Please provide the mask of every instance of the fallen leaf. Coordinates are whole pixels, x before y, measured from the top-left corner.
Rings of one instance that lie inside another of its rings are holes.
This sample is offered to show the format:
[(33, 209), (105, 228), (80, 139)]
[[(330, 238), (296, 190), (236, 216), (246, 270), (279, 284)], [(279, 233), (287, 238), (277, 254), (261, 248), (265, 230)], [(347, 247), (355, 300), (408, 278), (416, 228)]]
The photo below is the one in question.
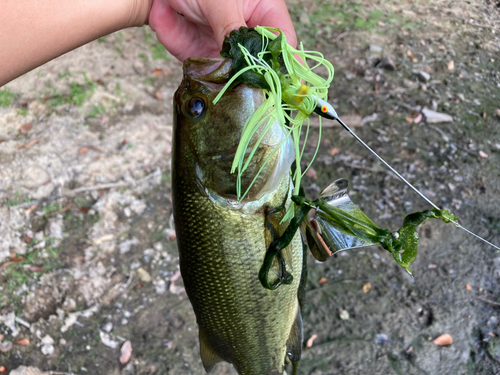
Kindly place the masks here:
[(320, 285), (321, 285), (325, 283), (326, 281), (327, 283), (327, 278), (323, 277), (318, 281), (319, 286)]
[(25, 338), (19, 340), (14, 342), (15, 345), (27, 346), (31, 344), (30, 343), (29, 339)]
[(32, 241), (32, 237), (26, 235), (23, 237), (23, 241), (26, 243), (30, 243)]
[(307, 349), (311, 347), (312, 347), (314, 341), (318, 336), (317, 334), (313, 334), (307, 341), (305, 347)]
[(156, 91), (155, 95), (156, 99), (161, 100), (163, 97), (162, 93), (160, 91)]
[(88, 152), (89, 150), (89, 148), (87, 147), (81, 147), (78, 152), (79, 155), (82, 155)]
[(33, 205), (31, 206), (27, 209), (25, 211), (26, 214), (29, 215), (39, 206), (37, 205)]
[(162, 73), (163, 72), (162, 69), (154, 69), (152, 72), (153, 75), (158, 75)]
[(30, 123), (26, 123), (22, 125), (18, 130), (19, 133), (26, 134), (31, 130), (32, 126), (32, 124)]
[(337, 155), (341, 151), (340, 149), (336, 147), (333, 147), (331, 148), (327, 151), (329, 155), (333, 157), (333, 156)]
[(367, 283), (365, 284), (364, 284), (362, 289), (365, 294), (369, 292), (370, 291), (372, 286), (371, 287), (371, 283)]
[(39, 143), (40, 139), (35, 139), (24, 145), (18, 146), (20, 145), (16, 145), (15, 148), (19, 150), (20, 149), (27, 149), (38, 143)]
[(434, 344), (440, 346), (444, 346), (449, 345), (453, 343), (453, 340), (451, 335), (446, 333), (438, 337), (434, 340), (433, 341)]
[(0, 341), (3, 339), (4, 335), (0, 333)]
[(132, 352), (132, 346), (130, 340), (128, 340), (123, 343), (123, 344), (120, 351), (120, 356), (119, 360), (121, 364), (126, 364), (130, 359)]
[(409, 117), (408, 118), (407, 116), (405, 120), (409, 123), (413, 123), (413, 118)]
[(455, 61), (451, 60), (447, 62), (447, 66), (448, 70), (454, 70), (455, 66), (454, 67), (454, 62)]
[(471, 291), (472, 289), (472, 287), (468, 284), (466, 284), (466, 289), (467, 291)]
[(318, 178), (317, 174), (314, 168), (310, 167), (307, 171), (305, 175), (308, 177), (313, 178), (311, 179), (317, 180)]
[(39, 266), (35, 266), (37, 265), (29, 267), (29, 271), (34, 272), (44, 272), (44, 270)]
[(25, 258), (21, 256), (16, 257), (9, 260), (12, 262), (18, 262), (24, 260)]
[(487, 154), (484, 152), (480, 150), (479, 152), (479, 156), (483, 158), (487, 158), (489, 157), (488, 154)]
[(444, 50), (445, 48), (445, 46), (443, 45), (441, 45), (437, 48), (440, 50)]

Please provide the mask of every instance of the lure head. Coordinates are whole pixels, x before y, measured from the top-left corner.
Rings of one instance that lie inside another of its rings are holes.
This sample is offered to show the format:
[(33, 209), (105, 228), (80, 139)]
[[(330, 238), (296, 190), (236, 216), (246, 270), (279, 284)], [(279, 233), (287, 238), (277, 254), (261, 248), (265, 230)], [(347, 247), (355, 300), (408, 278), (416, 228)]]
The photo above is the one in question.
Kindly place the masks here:
[[(231, 59), (215, 59), (193, 58), (185, 61), (183, 81), (175, 94), (174, 103), (175, 119), (174, 162), (180, 164), (186, 172), (194, 171), (193, 179), (200, 187), (225, 198), (234, 199), (237, 193), (237, 174), (231, 172), (236, 151), (240, 142), (247, 121), (265, 99), (262, 90), (254, 89), (242, 84), (233, 87), (226, 91), (215, 106), (213, 101), (229, 80), (231, 69)], [(251, 186), (246, 199), (251, 200), (258, 199), (278, 186), (282, 178), (288, 174), (294, 158), (293, 146), (290, 141), (284, 141), (285, 135), (279, 124), (273, 124), (263, 136), (264, 126), (251, 138), (245, 156), (254, 152), (252, 159), (241, 179), (241, 192)], [(258, 147), (253, 149), (262, 135), (261, 141)], [(261, 171), (254, 183), (252, 180)]]

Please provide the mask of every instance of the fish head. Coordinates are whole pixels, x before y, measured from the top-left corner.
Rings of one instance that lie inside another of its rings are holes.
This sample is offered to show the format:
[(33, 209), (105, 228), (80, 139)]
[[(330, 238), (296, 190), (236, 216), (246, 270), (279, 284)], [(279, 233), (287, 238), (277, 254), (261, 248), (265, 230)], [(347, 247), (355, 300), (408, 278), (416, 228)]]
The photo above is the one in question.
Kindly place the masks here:
[[(183, 80), (175, 94), (174, 101), (174, 162), (177, 169), (183, 171), (184, 177), (212, 194), (214, 193), (227, 199), (236, 199), (237, 189), (237, 173), (231, 173), (233, 162), (245, 124), (248, 119), (265, 100), (265, 95), (262, 90), (252, 88), (242, 84), (231, 86), (222, 96), (216, 105), (212, 103), (230, 79), (232, 61), (228, 59), (191, 58), (184, 62), (184, 73)], [(245, 200), (257, 200), (278, 187), (283, 177), (288, 176), (295, 155), (292, 142), (278, 122), (274, 123), (267, 129), (266, 134), (261, 138), (267, 121), (254, 134), (245, 153), (246, 158), (253, 152), (252, 160), (241, 177), (241, 192), (243, 193), (251, 186)], [(258, 147), (253, 149), (261, 137)]]

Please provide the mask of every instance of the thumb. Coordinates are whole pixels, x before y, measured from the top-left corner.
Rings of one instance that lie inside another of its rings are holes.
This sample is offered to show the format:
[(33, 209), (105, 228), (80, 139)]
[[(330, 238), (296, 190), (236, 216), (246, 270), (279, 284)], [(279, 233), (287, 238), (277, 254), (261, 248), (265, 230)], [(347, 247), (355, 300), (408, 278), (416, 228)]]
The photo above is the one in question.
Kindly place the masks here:
[(200, 6), (202, 11), (213, 31), (216, 42), (221, 50), (225, 36), (229, 34), (230, 32), (243, 26), (247, 26), (244, 17), (243, 1), (226, 0), (224, 1), (219, 1), (215, 4), (212, 2), (204, 2)]

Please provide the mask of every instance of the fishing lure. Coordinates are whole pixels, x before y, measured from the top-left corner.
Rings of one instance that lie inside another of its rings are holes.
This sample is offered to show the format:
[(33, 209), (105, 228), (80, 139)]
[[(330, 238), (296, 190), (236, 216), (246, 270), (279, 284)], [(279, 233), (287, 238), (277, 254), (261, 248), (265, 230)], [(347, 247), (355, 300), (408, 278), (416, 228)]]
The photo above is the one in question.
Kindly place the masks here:
[[(265, 133), (277, 119), (286, 131), (288, 137), (292, 137), (296, 152), (296, 168), (294, 176), (295, 194), (292, 198), (293, 203), (283, 220), (291, 220), (283, 235), (269, 246), (258, 278), (266, 289), (276, 289), (282, 284), (289, 284), (293, 279), (287, 271), (283, 262), (279, 262), (280, 276), (275, 282), (269, 283), (268, 274), (274, 260), (290, 242), (300, 227), (314, 257), (322, 262), (336, 252), (362, 246), (380, 244), (393, 255), (394, 259), (411, 274), (410, 265), (416, 259), (418, 240), (416, 229), (425, 219), (437, 218), (454, 225), (499, 250), (500, 248), (462, 226), (455, 215), (446, 210), (442, 210), (408, 181), (373, 150), (341, 120), (333, 107), (327, 101), (328, 88), (333, 78), (333, 66), (318, 52), (304, 51), (302, 44), (298, 50), (287, 44), (284, 34), (278, 29), (258, 26), (254, 29), (242, 28), (234, 31), (226, 38), (221, 55), (233, 59), (233, 76), (214, 102), (218, 101), (226, 90), (239, 81), (264, 90), (268, 98), (247, 121), (234, 160), (231, 172), (238, 172), (238, 197), (243, 200), (247, 192), (241, 192), (241, 175), (247, 168)], [(318, 145), (310, 163), (304, 171), (300, 171), (300, 164), (309, 130), (309, 117), (314, 112), (322, 118), (338, 121), (349, 133), (399, 178), (429, 204), (434, 209), (407, 215), (400, 230), (395, 232), (377, 227), (350, 199), (347, 192), (347, 180), (338, 180), (325, 189), (316, 200), (310, 201), (300, 194), (301, 179), (313, 161), (317, 153), (321, 138), (321, 124), (320, 120)], [(245, 152), (252, 138), (262, 126), (264, 129), (250, 154), (245, 159)], [(322, 65), (329, 74), (324, 80), (312, 71)], [(307, 122), (303, 149), (299, 150), (301, 132)], [(316, 65), (309, 67), (307, 59), (315, 61)], [(311, 210), (315, 211), (313, 218), (308, 218)], [(294, 55), (299, 56), (303, 61), (298, 60)]]

